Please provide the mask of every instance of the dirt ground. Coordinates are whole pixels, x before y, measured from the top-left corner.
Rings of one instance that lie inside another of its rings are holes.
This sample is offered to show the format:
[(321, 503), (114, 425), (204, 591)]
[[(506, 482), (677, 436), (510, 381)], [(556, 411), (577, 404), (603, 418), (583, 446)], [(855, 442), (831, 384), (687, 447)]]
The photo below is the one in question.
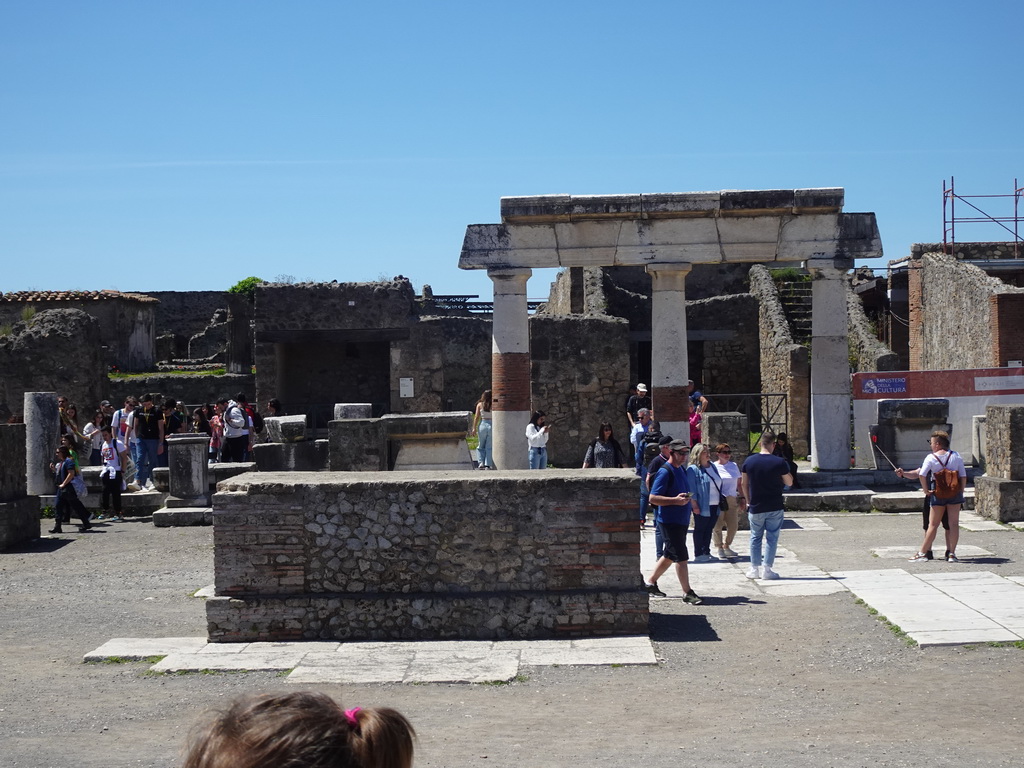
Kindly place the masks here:
[[(1009, 646), (912, 648), (846, 593), (827, 596), (708, 600), (695, 608), (673, 599), (652, 601), (651, 633), (661, 662), (658, 667), (527, 667), (524, 680), (507, 685), (319, 685), (348, 706), (389, 705), (407, 714), (419, 732), (416, 766), (815, 766), (1021, 766), (1024, 687), (1024, 650)], [(102, 525), (89, 534), (66, 534), (0, 557), (0, 767), (39, 768), (179, 765), (189, 729), (206, 709), (223, 706), (239, 693), (287, 688), (273, 673), (153, 675), (144, 663), (83, 665), (81, 657), (112, 637), (205, 636), (204, 605), (190, 593), (212, 582), (212, 532), (210, 528), (156, 529), (142, 521)], [(871, 546), (918, 545), (921, 533), (914, 516), (847, 514), (827, 518), (835, 531), (783, 531), (782, 545), (825, 571), (907, 566), (905, 562), (871, 557)], [(1024, 534), (1013, 532), (964, 533), (962, 541), (992, 550), (994, 557), (960, 566), (937, 563), (914, 565), (917, 569), (976, 568), (1024, 576)]]

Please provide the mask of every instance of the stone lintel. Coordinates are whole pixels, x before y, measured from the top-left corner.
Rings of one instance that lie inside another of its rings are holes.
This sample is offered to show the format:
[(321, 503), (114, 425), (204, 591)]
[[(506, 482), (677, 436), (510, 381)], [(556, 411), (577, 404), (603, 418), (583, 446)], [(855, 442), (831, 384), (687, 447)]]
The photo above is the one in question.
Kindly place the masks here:
[(600, 219), (636, 219), (705, 216), (743, 216), (779, 213), (840, 212), (844, 201), (844, 190), (840, 188), (786, 190), (728, 190), (713, 192), (597, 195), (558, 195), (507, 197), (501, 198), (501, 219), (503, 223), (573, 222)]

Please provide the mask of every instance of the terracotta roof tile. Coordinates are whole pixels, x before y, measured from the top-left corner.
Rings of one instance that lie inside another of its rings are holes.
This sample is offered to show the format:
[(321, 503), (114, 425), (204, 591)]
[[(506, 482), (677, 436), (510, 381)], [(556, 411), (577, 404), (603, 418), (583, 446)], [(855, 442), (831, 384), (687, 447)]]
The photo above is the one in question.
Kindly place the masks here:
[(103, 290), (99, 291), (24, 291), (4, 293), (0, 294), (0, 303), (29, 303), (101, 301), (118, 299), (148, 303), (158, 303), (159, 299), (140, 293), (121, 292), (114, 290)]

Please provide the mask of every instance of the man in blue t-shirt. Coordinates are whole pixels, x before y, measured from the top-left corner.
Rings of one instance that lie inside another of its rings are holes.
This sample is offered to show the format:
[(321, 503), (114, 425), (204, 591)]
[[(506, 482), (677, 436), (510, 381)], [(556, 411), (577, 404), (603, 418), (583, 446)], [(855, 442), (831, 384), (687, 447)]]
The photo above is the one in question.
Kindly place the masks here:
[(691, 496), (683, 467), (689, 454), (689, 448), (684, 441), (674, 440), (669, 445), (669, 460), (657, 473), (652, 482), (650, 503), (658, 506), (657, 520), (664, 536), (664, 549), (650, 578), (645, 580), (645, 588), (649, 594), (664, 597), (665, 593), (658, 588), (657, 579), (674, 563), (679, 581), (684, 593), (684, 602), (698, 605), (704, 601), (692, 590), (688, 579), (686, 535), (691, 513)]
[[(750, 528), (750, 547), (751, 567), (745, 575), (750, 579), (762, 578), (766, 580), (778, 579), (779, 575), (773, 569), (780, 531), (784, 518), (783, 486), (793, 486), (793, 477), (786, 459), (773, 455), (777, 437), (768, 430), (762, 434), (759, 453), (747, 457), (741, 469), (741, 495), (747, 499)], [(766, 542), (762, 558), (762, 539)]]

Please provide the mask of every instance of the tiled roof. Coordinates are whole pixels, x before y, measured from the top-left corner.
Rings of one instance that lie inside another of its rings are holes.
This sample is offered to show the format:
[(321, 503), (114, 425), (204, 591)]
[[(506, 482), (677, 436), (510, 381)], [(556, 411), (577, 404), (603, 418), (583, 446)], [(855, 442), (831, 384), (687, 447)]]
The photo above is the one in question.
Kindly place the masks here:
[(148, 303), (159, 303), (159, 300), (145, 294), (123, 292), (112, 290), (104, 290), (100, 291), (25, 291), (0, 293), (0, 303), (14, 303), (77, 302), (102, 301), (118, 299)]

